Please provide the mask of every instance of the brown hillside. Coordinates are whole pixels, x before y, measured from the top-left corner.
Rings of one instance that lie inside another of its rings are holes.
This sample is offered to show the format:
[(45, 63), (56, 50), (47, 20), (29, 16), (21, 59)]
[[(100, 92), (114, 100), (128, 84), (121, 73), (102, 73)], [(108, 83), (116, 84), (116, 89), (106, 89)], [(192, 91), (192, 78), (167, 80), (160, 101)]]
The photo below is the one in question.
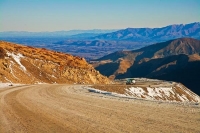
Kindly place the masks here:
[[(138, 63), (140, 64), (144, 62), (148, 61), (152, 59), (162, 58), (170, 56), (175, 55), (183, 54), (190, 55), (197, 53), (200, 53), (200, 41), (195, 39), (189, 38), (179, 38), (181, 39), (177, 39), (161, 43), (154, 44), (137, 50), (129, 51), (119, 51), (108, 55), (101, 58), (97, 60), (98, 62), (93, 63), (93, 66), (104, 75), (109, 76), (115, 77), (118, 75), (125, 73), (129, 67), (130, 68), (133, 65)], [(113, 69), (113, 73), (107, 73), (107, 71), (109, 71), (110, 68), (106, 68), (108, 70), (105, 71), (104, 72), (105, 68), (103, 67), (108, 67), (106, 66), (110, 63), (116, 63), (118, 67), (114, 67), (111, 69), (115, 68), (116, 68), (115, 71)], [(100, 63), (104, 61), (104, 60), (108, 60), (111, 62), (105, 63)]]
[(181, 39), (177, 39), (173, 41), (168, 45), (162, 49), (159, 49), (161, 50), (155, 52), (154, 57), (154, 58), (158, 57), (159, 58), (168, 56), (173, 55), (185, 54), (189, 55), (193, 54), (198, 53), (200, 52), (200, 41), (198, 40), (197, 40), (190, 38), (179, 38)]
[(24, 46), (7, 42), (0, 41), (0, 81), (4, 82), (23, 83), (33, 84), (34, 83), (108, 83), (110, 82), (107, 78), (103, 76), (90, 65), (86, 62), (84, 58), (77, 57), (64, 53), (47, 50), (43, 48), (35, 48), (28, 46)]
[(110, 54), (99, 59), (96, 61), (109, 60), (116, 61), (120, 58), (132, 60), (136, 60), (138, 61), (144, 58), (161, 58), (173, 55), (184, 54), (190, 55), (192, 54), (199, 53), (200, 51), (200, 40), (198, 40), (191, 38), (178, 38), (180, 39), (171, 40), (166, 42), (158, 43), (136, 50), (130, 51), (120, 51)]

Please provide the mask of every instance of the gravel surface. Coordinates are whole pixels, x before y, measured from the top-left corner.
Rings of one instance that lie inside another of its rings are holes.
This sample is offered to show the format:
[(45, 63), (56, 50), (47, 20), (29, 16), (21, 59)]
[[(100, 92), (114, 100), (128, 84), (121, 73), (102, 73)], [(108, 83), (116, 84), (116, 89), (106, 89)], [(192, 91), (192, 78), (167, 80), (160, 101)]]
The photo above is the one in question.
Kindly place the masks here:
[(0, 133), (27, 132), (38, 132), (36, 133), (45, 132), (49, 133), (54, 132), (64, 133), (69, 132), (92, 132), (96, 133), (109, 132), (150, 132), (154, 133), (159, 132), (185, 132), (200, 133), (200, 109), (199, 105), (179, 104), (149, 101), (116, 97), (97, 93), (89, 92), (86, 86), (80, 85), (52, 85), (46, 84), (44, 85), (15, 86), (8, 88), (0, 89)]

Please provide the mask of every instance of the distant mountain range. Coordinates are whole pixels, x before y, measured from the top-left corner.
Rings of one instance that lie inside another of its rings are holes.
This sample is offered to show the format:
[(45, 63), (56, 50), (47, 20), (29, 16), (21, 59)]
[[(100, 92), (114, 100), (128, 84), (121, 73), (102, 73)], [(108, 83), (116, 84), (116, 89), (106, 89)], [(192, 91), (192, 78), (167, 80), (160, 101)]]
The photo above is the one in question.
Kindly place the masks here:
[(155, 42), (162, 41), (184, 37), (190, 37), (198, 39), (200, 39), (200, 22), (194, 22), (196, 23), (184, 24), (186, 25), (182, 24), (170, 25), (165, 27), (159, 28), (129, 28), (121, 30), (114, 32), (101, 35), (94, 37), (93, 38), (93, 39), (110, 40), (127, 40), (138, 41), (142, 42), (147, 41)]
[(64, 31), (44, 32), (34, 32), (20, 31), (16, 31), (0, 32), (0, 37), (66, 37), (66, 40), (70, 35), (71, 37), (70, 38), (77, 38), (84, 39), (82, 38), (93, 40), (113, 40), (117, 41), (121, 40), (143, 42), (150, 42), (148, 41), (154, 42), (163, 41), (184, 37), (190, 37), (198, 39), (200, 39), (200, 22), (193, 22), (195, 23), (185, 24), (178, 24), (170, 25), (165, 27), (157, 28), (130, 28), (118, 30), (117, 29), (113, 30), (103, 30), (99, 29), (89, 30), (76, 30)]
[(199, 85), (200, 79), (200, 40), (189, 38), (181, 38), (172, 40), (165, 42), (152, 45), (137, 50), (129, 51), (120, 51), (110, 54), (92, 62), (94, 67), (98, 70), (104, 75), (108, 76), (111, 78), (116, 78), (118, 79), (132, 77), (143, 77), (161, 79), (173, 81), (180, 82), (187, 86), (190, 89), (199, 95), (200, 95), (200, 83)]
[(45, 32), (0, 32), (0, 40), (8, 41), (10, 42), (22, 44), (35, 47), (44, 47), (53, 50), (69, 53), (73, 55), (80, 56), (85, 58), (89, 60), (97, 59), (106, 55), (117, 51), (126, 50), (132, 50), (140, 48), (147, 46), (151, 44), (162, 42), (183, 37), (188, 37), (198, 39), (200, 39), (200, 22), (194, 22), (196, 23), (171, 25), (165, 27), (159, 28), (129, 28), (121, 30), (77, 30), (67, 31)]
[(113, 32), (118, 30), (107, 30), (95, 29), (93, 30), (77, 30), (61, 31), (45, 32), (36, 32), (20, 31), (10, 31), (0, 32), (0, 37), (66, 37), (70, 36), (75, 37), (74, 35), (78, 36), (78, 38), (80, 33), (80, 37), (87, 37), (96, 36), (100, 34), (103, 34)]
[[(74, 35), (75, 38), (68, 39), (64, 39), (55, 43), (54, 42), (56, 49), (60, 45), (62, 45), (62, 50), (66, 49), (69, 51), (65, 51), (73, 54), (73, 53), (77, 55), (82, 56), (88, 59), (96, 59), (106, 55), (107, 54), (122, 50), (132, 50), (136, 49), (152, 44), (159, 42), (162, 42), (183, 37), (190, 37), (198, 39), (200, 39), (200, 25), (199, 21), (194, 23), (183, 25), (184, 24), (174, 25), (170, 25), (165, 27), (159, 28), (129, 28), (117, 31), (96, 36), (90, 34), (86, 35), (87, 34), (82, 34), (83, 36), (78, 35)], [(73, 50), (75, 51), (70, 51), (69, 47), (75, 47), (77, 48)]]

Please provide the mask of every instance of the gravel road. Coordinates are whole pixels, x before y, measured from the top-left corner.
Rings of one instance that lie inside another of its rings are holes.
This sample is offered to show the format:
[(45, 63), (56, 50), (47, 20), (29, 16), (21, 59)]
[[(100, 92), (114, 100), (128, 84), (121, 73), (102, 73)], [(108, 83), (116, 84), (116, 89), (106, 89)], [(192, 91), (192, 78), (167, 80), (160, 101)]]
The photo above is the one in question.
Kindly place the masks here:
[(57, 132), (61, 133), (72, 132), (88, 132), (93, 133), (114, 132), (150, 132), (154, 133), (159, 132), (185, 132), (200, 133), (200, 105), (179, 104), (169, 103), (155, 102), (124, 98), (115, 97), (89, 92), (84, 85), (53, 85), (45, 84), (43, 85), (35, 85), (15, 86), (8, 88), (0, 89), (0, 133), (26, 132), (27, 133), (46, 133)]

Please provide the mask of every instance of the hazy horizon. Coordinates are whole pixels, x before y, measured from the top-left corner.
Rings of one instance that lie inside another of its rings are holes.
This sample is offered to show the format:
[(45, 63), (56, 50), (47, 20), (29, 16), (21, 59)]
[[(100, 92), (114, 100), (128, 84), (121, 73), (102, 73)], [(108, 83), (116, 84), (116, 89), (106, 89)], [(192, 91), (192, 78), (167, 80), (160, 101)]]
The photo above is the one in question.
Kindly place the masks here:
[[(16, 31), (12, 30), (13, 31), (0, 31), (1, 32), (60, 32), (75, 31), (90, 31), (95, 30), (93, 31), (98, 30), (102, 30), (102, 31), (106, 30), (104, 31), (109, 30), (107, 31), (112, 30), (122, 30), (120, 29), (72, 29), (70, 30), (62, 30), (48, 31), (22, 31), (24, 30), (20, 31), (21, 30)], [(160, 27), (128, 27), (122, 29), (131, 28), (160, 28), (171, 25), (180, 25), (178, 24), (167, 24), (169, 25), (165, 25)], [(179, 23), (184, 25), (187, 24), (191, 24), (189, 23)], [(200, 23), (200, 22), (190, 22), (193, 23)]]
[(0, 0), (0, 32), (9, 31), (17, 31), (40, 32), (67, 31), (74, 30), (95, 30), (93, 29), (108, 30), (106, 29), (112, 30), (130, 28), (157, 28), (175, 24), (186, 24), (196, 22), (200, 22), (199, 12), (200, 6), (200, 0), (170, 0), (166, 1), (158, 0), (152, 0), (150, 1), (146, 0), (142, 1), (138, 0), (102, 0), (100, 1), (96, 0), (92, 1), (86, 0), (82, 1), (76, 0), (57, 0), (59, 1), (51, 0)]

